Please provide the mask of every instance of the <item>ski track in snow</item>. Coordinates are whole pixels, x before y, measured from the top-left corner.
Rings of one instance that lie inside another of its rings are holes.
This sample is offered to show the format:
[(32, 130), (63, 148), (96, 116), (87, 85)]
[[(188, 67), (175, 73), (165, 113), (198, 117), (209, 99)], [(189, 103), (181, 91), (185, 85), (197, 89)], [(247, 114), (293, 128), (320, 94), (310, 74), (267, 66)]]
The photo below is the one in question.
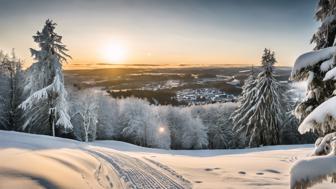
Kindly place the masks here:
[(191, 184), (190, 181), (186, 180), (183, 176), (180, 175), (175, 171), (169, 167), (163, 164), (156, 161), (152, 160), (148, 158), (143, 158), (146, 160), (163, 169), (167, 171), (172, 175), (178, 178), (179, 180), (180, 178), (183, 182)]
[(142, 160), (130, 156), (115, 152), (113, 152), (96, 148), (91, 148), (87, 151), (96, 158), (108, 162), (109, 164), (117, 173), (123, 180), (129, 188), (144, 189), (156, 189), (160, 188), (165, 189), (180, 189), (191, 188), (191, 183), (175, 172), (175, 171), (164, 165), (148, 159), (144, 159), (155, 165), (156, 166), (152, 166)]

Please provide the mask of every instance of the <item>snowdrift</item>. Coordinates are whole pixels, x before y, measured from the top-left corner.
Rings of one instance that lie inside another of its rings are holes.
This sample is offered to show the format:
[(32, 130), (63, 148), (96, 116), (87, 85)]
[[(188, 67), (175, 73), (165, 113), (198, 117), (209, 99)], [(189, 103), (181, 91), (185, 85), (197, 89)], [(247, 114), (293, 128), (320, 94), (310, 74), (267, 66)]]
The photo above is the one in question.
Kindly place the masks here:
[(82, 188), (166, 188), (191, 188), (191, 184), (181, 176), (169, 169), (144, 160), (126, 155), (115, 150), (95, 146), (67, 139), (5, 131), (0, 131), (1, 150), (0, 153), (0, 188)]
[(98, 141), (91, 143), (84, 143), (68, 139), (6, 131), (0, 131), (0, 188), (130, 188), (182, 188), (252, 188), (289, 188), (290, 184), (289, 170), (293, 163), (309, 155), (314, 145), (269, 146), (257, 148), (233, 150), (171, 150), (144, 148), (118, 141)]

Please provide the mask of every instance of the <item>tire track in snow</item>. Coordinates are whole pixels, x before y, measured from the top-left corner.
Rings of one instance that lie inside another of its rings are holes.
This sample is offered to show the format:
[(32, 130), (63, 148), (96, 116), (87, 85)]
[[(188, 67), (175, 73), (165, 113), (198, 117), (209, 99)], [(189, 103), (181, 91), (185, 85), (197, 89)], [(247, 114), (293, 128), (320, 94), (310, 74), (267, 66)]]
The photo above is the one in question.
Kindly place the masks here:
[(171, 169), (170, 170), (165, 169), (161, 166), (158, 166), (159, 170), (153, 167), (141, 160), (137, 158), (132, 157), (116, 152), (110, 152), (110, 151), (93, 148), (87, 151), (97, 158), (101, 158), (110, 164), (117, 173), (130, 188), (138, 189), (160, 189), (158, 188), (167, 189), (180, 189), (191, 188), (190, 182), (184, 179), (176, 173), (172, 174), (173, 173)]

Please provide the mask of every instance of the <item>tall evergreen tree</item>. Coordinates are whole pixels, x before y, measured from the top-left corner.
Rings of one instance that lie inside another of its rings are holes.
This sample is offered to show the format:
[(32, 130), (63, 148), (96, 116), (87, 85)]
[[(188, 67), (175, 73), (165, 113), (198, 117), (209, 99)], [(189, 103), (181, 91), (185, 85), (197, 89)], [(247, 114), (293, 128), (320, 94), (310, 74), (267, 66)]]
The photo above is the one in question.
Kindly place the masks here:
[[(291, 188), (300, 188), (313, 185), (315, 183), (320, 182), (325, 175), (316, 174), (320, 171), (314, 169), (318, 167), (322, 170), (329, 170), (330, 166), (328, 162), (328, 158), (334, 158), (335, 152), (331, 152), (333, 147), (335, 151), (336, 123), (336, 112), (335, 108), (336, 104), (336, 82), (335, 84), (336, 74), (335, 60), (336, 50), (335, 44), (336, 30), (336, 0), (319, 0), (315, 14), (315, 19), (321, 23), (321, 25), (313, 36), (311, 42), (315, 44), (314, 51), (306, 53), (298, 57), (294, 65), (291, 76), (292, 79), (297, 81), (306, 80), (308, 85), (306, 96), (295, 109), (296, 116), (302, 120), (298, 130), (301, 134), (313, 131), (320, 136), (315, 143), (315, 149), (312, 155), (317, 156), (329, 154), (331, 156), (323, 157), (315, 157), (313, 162), (310, 164), (305, 161), (300, 161), (295, 164), (291, 171)], [(302, 172), (302, 168), (307, 170), (310, 165), (314, 174), (310, 176), (309, 172)], [(334, 182), (336, 179), (334, 173), (330, 173)]]
[[(334, 46), (335, 42), (336, 28), (336, 1), (332, 0), (319, 0), (315, 15), (317, 21), (321, 22), (321, 25), (313, 36), (311, 42), (316, 44), (315, 45), (314, 51), (306, 53), (300, 56), (296, 61), (292, 71), (291, 78), (296, 81), (305, 80), (307, 81), (308, 85), (306, 96), (298, 105), (295, 109), (296, 118), (303, 120), (299, 128), (300, 133), (304, 133), (312, 130), (315, 132), (321, 137), (336, 131), (335, 123), (333, 119), (333, 113), (328, 111), (326, 105), (331, 104), (336, 91), (335, 92), (336, 87), (335, 78), (336, 74), (335, 61), (336, 47)], [(328, 152), (316, 152), (317, 154), (321, 153), (324, 154)], [(323, 144), (329, 143), (330, 141), (327, 142)]]
[(67, 49), (61, 41), (62, 37), (54, 32), (56, 24), (52, 20), (47, 20), (44, 27), (40, 33), (39, 30), (33, 38), (40, 48), (39, 50), (31, 49), (31, 54), (37, 61), (29, 69), (27, 75), (27, 82), (24, 91), (28, 97), (26, 100), (21, 103), (20, 107), (25, 111), (24, 114), (26, 121), (22, 129), (35, 133), (47, 134), (55, 136), (57, 127), (59, 133), (70, 131), (72, 127), (68, 113), (68, 104), (66, 99), (67, 93), (64, 86), (62, 68), (62, 63), (66, 62), (66, 58), (72, 58), (66, 53)]
[[(303, 55), (298, 58), (292, 72), (292, 79), (297, 80), (304, 80), (308, 78), (308, 89), (306, 98), (296, 107), (295, 112), (297, 117), (301, 120), (303, 119), (313, 110), (320, 104), (331, 97), (335, 88), (334, 81), (327, 80), (329, 81), (324, 80), (327, 71), (333, 67), (334, 61), (333, 55), (335, 50), (328, 48), (334, 45), (335, 41), (336, 29), (336, 13), (335, 15), (336, 7), (336, 1), (332, 0), (319, 0), (315, 15), (316, 20), (322, 23), (318, 29), (313, 35), (311, 42), (315, 44), (314, 51)], [(311, 58), (306, 58), (308, 54)], [(324, 49), (327, 51), (322, 51)]]
[(336, 1), (334, 0), (319, 0), (318, 3), (315, 14), (315, 20), (321, 22), (321, 26), (318, 28), (317, 32), (314, 33), (312, 39), (311, 38), (311, 43), (315, 43), (315, 47), (314, 50), (317, 50), (332, 46), (334, 45), (336, 34), (336, 22), (335, 13)]
[(5, 53), (0, 52), (0, 91), (1, 89), (0, 96), (0, 101), (1, 107), (0, 114), (0, 128), (11, 130), (15, 130), (17, 123), (19, 119), (19, 113), (17, 108), (21, 101), (20, 100), (22, 90), (21, 89), (23, 84), (22, 82), (23, 76), (23, 72), (21, 67), (23, 63), (17, 58), (13, 48), (11, 55), (3, 54)]
[(283, 94), (283, 89), (280, 83), (274, 78), (273, 67), (276, 62), (275, 55), (269, 49), (265, 49), (262, 58), (262, 65), (263, 71), (258, 75), (256, 80), (250, 79), (244, 88), (244, 92), (241, 99), (241, 105), (234, 113), (232, 117), (234, 124), (234, 128), (236, 132), (241, 139), (242, 143), (250, 147), (256, 147), (262, 145), (274, 145), (279, 144), (279, 132), (281, 121), (281, 117), (285, 110), (283, 110), (281, 103), (284, 97)]

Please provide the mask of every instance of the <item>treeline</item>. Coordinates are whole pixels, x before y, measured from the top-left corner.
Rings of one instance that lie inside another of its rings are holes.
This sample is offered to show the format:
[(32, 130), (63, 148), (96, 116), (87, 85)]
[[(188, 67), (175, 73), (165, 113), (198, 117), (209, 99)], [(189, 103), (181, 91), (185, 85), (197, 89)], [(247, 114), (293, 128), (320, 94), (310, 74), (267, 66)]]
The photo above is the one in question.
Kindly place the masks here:
[[(82, 141), (92, 141), (96, 139), (103, 140), (120, 140), (147, 147), (179, 149), (196, 149), (215, 148), (222, 149), (234, 147), (234, 135), (232, 131), (232, 125), (229, 118), (231, 114), (236, 107), (236, 103), (215, 104), (199, 106), (182, 107), (164, 106), (151, 105), (148, 101), (136, 98), (115, 99), (96, 91), (90, 90), (70, 92), (72, 94), (81, 93), (80, 98), (78, 95), (74, 95), (74, 101), (78, 101), (81, 103), (74, 103), (70, 109), (74, 131), (75, 138)], [(91, 112), (91, 120), (87, 130), (84, 125), (89, 122), (82, 119), (84, 117), (89, 120), (90, 115), (80, 116), (76, 113), (81, 109), (85, 110), (82, 112)]]
[[(98, 120), (90, 125), (87, 136), (83, 125), (83, 121), (80, 117), (72, 116), (72, 121), (74, 128), (74, 133), (77, 140), (85, 141), (104, 140), (120, 140), (142, 146), (158, 148), (183, 149), (229, 149), (247, 147), (241, 145), (242, 137), (233, 129), (234, 125), (231, 118), (234, 111), (238, 108), (239, 104), (235, 103), (222, 103), (181, 107), (155, 105), (151, 105), (148, 101), (136, 98), (115, 99), (101, 92), (93, 90), (76, 91), (72, 89), (70, 92), (73, 96), (71, 101), (78, 101), (81, 103), (72, 103), (71, 116), (82, 107), (96, 107), (91, 115), (93, 115), (92, 120)], [(306, 135), (300, 135), (297, 130), (298, 122), (290, 112), (284, 112), (284, 118), (279, 129), (279, 144), (288, 144), (311, 143), (314, 139), (314, 135), (310, 134)], [(292, 90), (288, 90), (286, 94), (291, 94)]]

